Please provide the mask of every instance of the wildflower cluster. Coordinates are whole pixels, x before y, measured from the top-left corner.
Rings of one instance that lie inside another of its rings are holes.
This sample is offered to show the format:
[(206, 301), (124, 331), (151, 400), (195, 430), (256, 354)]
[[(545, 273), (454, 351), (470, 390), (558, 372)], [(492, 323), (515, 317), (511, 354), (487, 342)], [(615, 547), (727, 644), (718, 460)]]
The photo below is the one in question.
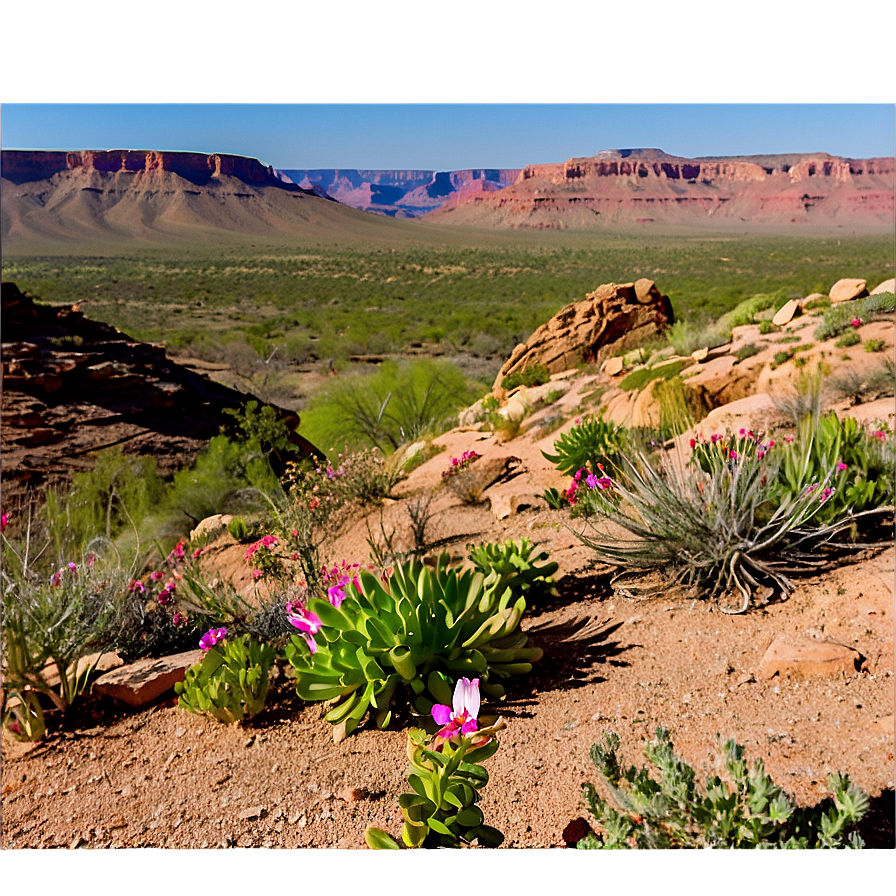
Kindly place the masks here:
[(283, 570), (282, 559), (275, 554), (274, 549), (279, 543), (278, 537), (272, 534), (268, 534), (251, 544), (245, 551), (245, 559), (253, 568), (253, 578), (257, 580), (265, 576), (280, 575)]
[[(474, 842), (487, 847), (499, 846), (504, 840), (503, 834), (495, 828), (484, 824), (484, 814), (476, 804), (480, 798), (479, 792), (489, 780), (488, 772), (479, 764), (495, 754), (499, 746), (496, 733), (506, 727), (500, 718), (482, 728), (479, 724), (480, 699), (479, 679), (461, 678), (456, 685), (451, 706), (440, 704), (433, 706), (431, 714), (434, 721), (442, 727), (431, 737), (422, 729), (412, 729), (408, 734), (408, 755), (411, 766), (408, 775), (411, 792), (400, 795), (399, 802), (405, 820), (400, 838), (407, 848), (437, 848), (466, 846)], [(370, 827), (365, 834), (366, 845), (374, 849), (400, 849), (398, 841), (381, 829)]]
[(476, 460), (481, 456), (474, 450), (463, 451), (460, 457), (451, 457), (449, 467), (442, 474), (442, 478), (448, 478), (457, 475), (467, 468)]

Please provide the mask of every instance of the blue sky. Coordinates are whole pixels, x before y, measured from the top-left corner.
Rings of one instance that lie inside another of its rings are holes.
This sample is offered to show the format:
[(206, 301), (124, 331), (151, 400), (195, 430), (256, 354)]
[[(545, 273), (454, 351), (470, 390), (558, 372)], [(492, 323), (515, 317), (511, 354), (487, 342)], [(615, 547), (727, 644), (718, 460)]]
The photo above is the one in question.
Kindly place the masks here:
[(644, 0), (632, 7), (569, 0), (560, 7), (520, 4), (518, 0), (452, 0), (451, 4), (382, 0), (374, 7), (259, 0), (241, 8), (167, 0), (76, 13), (69, 0), (43, 0), (38, 9), (20, 2), (4, 10), (3, 78), (0, 87), (0, 143), (5, 148), (53, 149), (128, 148), (235, 153), (281, 168), (381, 168), (445, 170), (473, 167), (516, 167), (596, 154), (600, 149), (655, 147), (682, 156), (817, 152), (853, 157), (894, 155), (894, 85), (891, 54), (875, 46), (876, 36), (896, 32), (896, 4), (880, 6), (866, 22), (834, 21), (806, 0), (752, 0), (748, 6), (693, 0), (685, 8)]

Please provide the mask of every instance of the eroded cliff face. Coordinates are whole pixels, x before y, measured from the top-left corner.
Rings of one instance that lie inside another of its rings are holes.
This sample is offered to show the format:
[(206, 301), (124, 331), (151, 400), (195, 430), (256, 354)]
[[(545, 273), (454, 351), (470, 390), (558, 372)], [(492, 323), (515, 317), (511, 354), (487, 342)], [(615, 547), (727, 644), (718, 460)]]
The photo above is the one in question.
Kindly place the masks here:
[(482, 226), (571, 228), (654, 224), (692, 226), (816, 224), (891, 230), (893, 225), (894, 162), (893, 158), (849, 159), (822, 154), (699, 159), (675, 158), (659, 150), (604, 151), (593, 157), (570, 159), (562, 163), (530, 165), (522, 169), (516, 183), (499, 192), (461, 191), (439, 211), (433, 212), (428, 219), (438, 223)]
[(479, 168), (450, 171), (413, 170), (307, 169), (285, 169), (283, 173), (296, 183), (306, 188), (317, 188), (339, 202), (360, 210), (398, 217), (416, 217), (448, 204), (455, 204), (458, 194), (470, 192), (494, 192), (514, 183), (520, 174), (520, 169)]
[(168, 172), (176, 174), (196, 184), (206, 184), (214, 178), (232, 177), (249, 184), (261, 186), (276, 186), (297, 192), (301, 190), (298, 186), (282, 179), (272, 167), (262, 165), (258, 160), (235, 155), (129, 150), (58, 152), (7, 150), (0, 153), (0, 174), (5, 179), (17, 184), (46, 180), (61, 172), (70, 171), (100, 172), (106, 174), (151, 174), (155, 172)]

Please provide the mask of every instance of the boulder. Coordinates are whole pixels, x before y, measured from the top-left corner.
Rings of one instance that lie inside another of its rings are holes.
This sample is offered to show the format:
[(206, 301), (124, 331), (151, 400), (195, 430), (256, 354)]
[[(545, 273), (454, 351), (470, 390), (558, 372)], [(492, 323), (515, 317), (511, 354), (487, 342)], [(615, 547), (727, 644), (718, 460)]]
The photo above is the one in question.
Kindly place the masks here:
[(814, 640), (802, 637), (778, 637), (771, 644), (761, 660), (756, 674), (758, 679), (770, 679), (776, 675), (791, 675), (814, 676), (822, 675), (855, 674), (861, 658), (857, 652), (836, 642)]
[(873, 289), (870, 293), (872, 295), (883, 293), (896, 293), (896, 278), (892, 278), (881, 283)]
[(173, 687), (175, 683), (184, 680), (186, 671), (191, 666), (201, 661), (205, 652), (198, 649), (158, 659), (147, 659), (115, 669), (105, 674), (94, 682), (93, 692), (99, 695), (108, 696), (126, 703), (133, 707), (139, 707), (149, 704)]
[(632, 406), (629, 426), (636, 427), (655, 428), (660, 426), (662, 416), (659, 403), (654, 394), (656, 388), (663, 380), (657, 379), (649, 382), (637, 395)]
[(490, 509), (496, 520), (503, 520), (518, 513), (524, 509), (534, 507), (545, 507), (545, 502), (539, 496), (532, 493), (523, 494), (507, 492), (500, 492), (487, 495), (490, 502)]
[(830, 291), (830, 297), (833, 304), (849, 301), (864, 296), (868, 294), (866, 289), (867, 281), (863, 279), (851, 278), (844, 278), (836, 282)]
[[(106, 653), (95, 653), (82, 657), (78, 660), (74, 671), (71, 675), (79, 676), (92, 667), (95, 673), (103, 673), (122, 666), (124, 662), (117, 653), (108, 652)], [(43, 679), (51, 687), (55, 688), (61, 683), (55, 663), (49, 663), (42, 672)]]
[(663, 331), (674, 319), (671, 303), (668, 297), (661, 294), (653, 281), (642, 279), (632, 283), (603, 285), (580, 301), (568, 305), (535, 331), (526, 343), (517, 345), (495, 380), (494, 390), (499, 393), (502, 380), (509, 375), (537, 364), (545, 366), (551, 374), (600, 360), (623, 349), (635, 347), (648, 337)]
[(623, 359), (621, 356), (614, 356), (606, 360), (602, 368), (602, 372), (608, 376), (617, 376), (622, 373), (624, 368)]
[(791, 299), (780, 308), (773, 317), (772, 322), (775, 326), (781, 326), (789, 322), (801, 312), (801, 302), (796, 299)]
[(215, 514), (200, 521), (194, 529), (190, 533), (190, 540), (192, 541), (205, 534), (212, 534), (222, 529), (227, 527), (234, 517), (229, 514)]

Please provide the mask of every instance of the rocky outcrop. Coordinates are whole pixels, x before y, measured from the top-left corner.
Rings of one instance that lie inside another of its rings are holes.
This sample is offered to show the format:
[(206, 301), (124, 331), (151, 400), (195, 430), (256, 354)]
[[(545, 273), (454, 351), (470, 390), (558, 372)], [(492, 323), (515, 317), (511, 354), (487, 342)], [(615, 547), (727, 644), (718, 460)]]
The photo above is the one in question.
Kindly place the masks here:
[(581, 228), (633, 226), (652, 228), (672, 225), (702, 227), (786, 226), (813, 223), (874, 229), (891, 231), (894, 208), (894, 159), (845, 159), (823, 154), (691, 159), (677, 158), (656, 149), (605, 151), (589, 158), (573, 158), (561, 163), (525, 166), (514, 185), (497, 193), (462, 194), (426, 219), (438, 224), (549, 228)]
[[(234, 424), (226, 409), (238, 409), (253, 397), (214, 382), (168, 359), (163, 346), (137, 342), (113, 327), (86, 318), (76, 306), (38, 305), (12, 283), (2, 284), (3, 343), (2, 348), (2, 443), (4, 507), (35, 487), (66, 482), (72, 473), (91, 467), (93, 451), (119, 445), (125, 452), (154, 457), (161, 472), (166, 473), (187, 465), (222, 426)], [(300, 421), (296, 414), (277, 408), (294, 431)], [(307, 453), (316, 450), (295, 432), (293, 441)]]
[(661, 332), (674, 321), (672, 306), (668, 297), (660, 293), (653, 281), (641, 279), (633, 283), (603, 285), (580, 301), (568, 305), (535, 331), (526, 343), (518, 345), (501, 369), (495, 382), (495, 390), (500, 389), (502, 380), (509, 375), (536, 365), (542, 365), (552, 374), (597, 361), (624, 348), (636, 346), (649, 336)]

